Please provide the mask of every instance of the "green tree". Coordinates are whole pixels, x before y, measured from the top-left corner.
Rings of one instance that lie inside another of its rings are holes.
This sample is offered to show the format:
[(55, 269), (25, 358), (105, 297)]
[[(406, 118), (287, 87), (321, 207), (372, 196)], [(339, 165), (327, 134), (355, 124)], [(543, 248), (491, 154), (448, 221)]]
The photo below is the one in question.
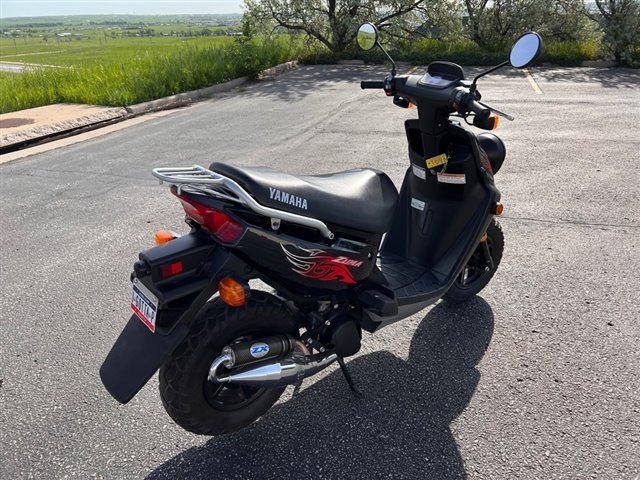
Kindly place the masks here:
[(245, 0), (245, 13), (258, 25), (263, 27), (282, 28), (292, 32), (302, 32), (319, 41), (334, 52), (342, 52), (354, 41), (359, 24), (370, 21), (379, 27), (386, 27), (391, 21), (397, 30), (410, 30), (410, 25), (420, 25), (418, 14), (425, 6), (427, 0), (393, 0), (389, 1), (373, 0), (364, 1), (355, 0)]
[(595, 2), (599, 15), (596, 15), (585, 9), (586, 14), (591, 18), (599, 23), (604, 33), (604, 44), (611, 51), (617, 64), (623, 65), (632, 63), (631, 52), (631, 46), (640, 44), (640, 2), (637, 0), (596, 0)]
[(499, 50), (508, 47), (512, 41), (525, 31), (535, 30), (547, 40), (564, 41), (576, 41), (585, 40), (593, 35), (593, 29), (589, 27), (588, 22), (581, 12), (583, 5), (583, 0), (494, 0), (490, 2), (483, 0), (465, 0), (465, 6), (467, 11), (468, 31), (470, 38), (482, 47)]

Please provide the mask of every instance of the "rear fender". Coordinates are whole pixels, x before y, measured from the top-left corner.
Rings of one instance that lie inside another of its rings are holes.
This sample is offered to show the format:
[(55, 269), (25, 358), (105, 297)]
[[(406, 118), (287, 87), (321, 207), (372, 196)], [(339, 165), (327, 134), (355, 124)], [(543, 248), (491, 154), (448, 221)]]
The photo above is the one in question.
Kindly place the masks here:
[(207, 275), (209, 281), (191, 303), (179, 316), (176, 322), (169, 328), (162, 328), (153, 333), (134, 314), (130, 319), (113, 346), (100, 369), (100, 377), (107, 391), (118, 401), (123, 404), (129, 402), (147, 382), (188, 334), (192, 322), (196, 315), (217, 291), (219, 279), (228, 274), (238, 279), (244, 279), (248, 269), (246, 264), (228, 251), (220, 247), (213, 252), (207, 263)]

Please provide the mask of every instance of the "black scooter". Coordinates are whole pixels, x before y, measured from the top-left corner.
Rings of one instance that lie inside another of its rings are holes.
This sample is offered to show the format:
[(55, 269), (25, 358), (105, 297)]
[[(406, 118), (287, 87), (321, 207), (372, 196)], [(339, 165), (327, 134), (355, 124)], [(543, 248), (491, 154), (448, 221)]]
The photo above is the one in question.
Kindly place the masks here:
[[(475, 134), (450, 118), (456, 116), (481, 129), (494, 129), (499, 112), (481, 101), (476, 86), (479, 77), (508, 64), (522, 69), (536, 58), (541, 48), (541, 38), (533, 31), (518, 38), (511, 52), (510, 60), (485, 72), (468, 84), (461, 66), (445, 62), (432, 62), (424, 75), (396, 75), (395, 65), (386, 80), (361, 82), (361, 88), (379, 88), (400, 107), (417, 106), (418, 118), (405, 121), (410, 163), (399, 194), (386, 173), (368, 168), (315, 176), (295, 176), (264, 167), (242, 167), (216, 162), (209, 167), (157, 168), (152, 174), (166, 184), (183, 205), (191, 232), (181, 237), (166, 231), (156, 233), (157, 246), (141, 253), (132, 273), (134, 313), (102, 365), (100, 375), (107, 390), (118, 402), (127, 403), (159, 368), (160, 394), (166, 410), (176, 423), (194, 433), (216, 435), (237, 430), (260, 418), (277, 400), (284, 389), (338, 361), (352, 391), (359, 396), (343, 359), (360, 351), (362, 329), (371, 332), (409, 316), (441, 299), (460, 303), (476, 295), (492, 278), (502, 258), (503, 234), (493, 216), (501, 214), (500, 194), (493, 180), (505, 157), (503, 141), (491, 133)], [(365, 23), (358, 32), (358, 42), (363, 49), (381, 47), (375, 26)], [(274, 289), (269, 293), (249, 288), (251, 279), (259, 279)]]

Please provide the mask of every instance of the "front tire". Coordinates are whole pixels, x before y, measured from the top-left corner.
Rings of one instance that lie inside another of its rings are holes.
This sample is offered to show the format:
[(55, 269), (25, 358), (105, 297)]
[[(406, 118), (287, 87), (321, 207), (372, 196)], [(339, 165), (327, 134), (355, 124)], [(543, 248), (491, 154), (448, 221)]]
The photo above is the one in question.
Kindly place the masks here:
[(209, 368), (213, 360), (220, 355), (223, 347), (234, 342), (262, 338), (276, 334), (290, 334), (296, 336), (298, 332), (290, 310), (278, 299), (264, 292), (252, 291), (248, 302), (242, 307), (229, 307), (219, 299), (208, 303), (197, 316), (189, 334), (164, 365), (160, 368), (159, 379), (160, 394), (165, 410), (178, 425), (191, 432), (204, 435), (218, 435), (238, 430), (252, 423), (264, 414), (278, 399), (286, 388), (256, 388), (227, 384), (218, 385), (207, 380)]
[(504, 236), (500, 225), (497, 220), (493, 219), (486, 231), (487, 237), (486, 241), (494, 264), (494, 268), (487, 271), (481, 243), (478, 246), (472, 256), (461, 272), (456, 278), (452, 286), (442, 298), (450, 303), (459, 304), (470, 300), (486, 286), (492, 278), (497, 270), (502, 257), (504, 246)]

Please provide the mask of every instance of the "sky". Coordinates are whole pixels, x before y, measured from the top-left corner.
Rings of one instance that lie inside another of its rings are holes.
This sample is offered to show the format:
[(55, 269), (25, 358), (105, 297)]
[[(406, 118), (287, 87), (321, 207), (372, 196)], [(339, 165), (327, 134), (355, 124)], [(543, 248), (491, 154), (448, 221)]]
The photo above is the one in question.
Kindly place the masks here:
[(149, 0), (68, 0), (64, 1), (52, 0), (0, 0), (0, 18), (35, 16), (122, 14), (154, 15), (163, 14), (206, 14), (229, 13), (241, 13), (242, 0), (208, 0), (190, 1), (168, 0), (153, 1)]

